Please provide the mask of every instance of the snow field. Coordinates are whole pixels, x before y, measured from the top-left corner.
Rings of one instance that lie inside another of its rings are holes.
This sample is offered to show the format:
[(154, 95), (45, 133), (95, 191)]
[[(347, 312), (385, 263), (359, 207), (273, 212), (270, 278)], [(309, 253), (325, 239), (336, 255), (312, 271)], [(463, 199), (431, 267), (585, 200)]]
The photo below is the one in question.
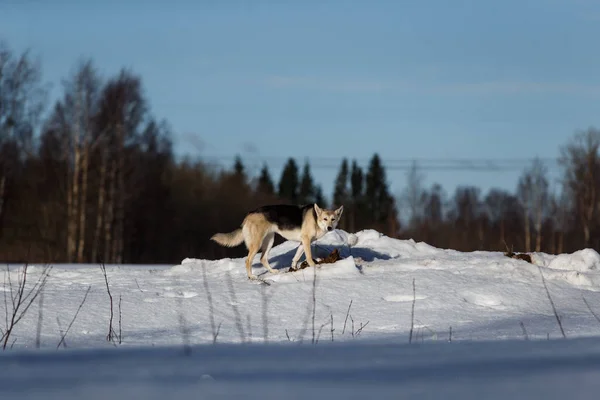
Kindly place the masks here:
[[(533, 264), (505, 257), (502, 253), (444, 250), (410, 240), (394, 240), (371, 230), (350, 234), (337, 230), (316, 243), (314, 253), (321, 256), (338, 247), (344, 260), (291, 273), (267, 274), (256, 256), (254, 270), (270, 285), (247, 280), (243, 259), (202, 260), (189, 258), (176, 265), (106, 265), (106, 270), (114, 305), (113, 329), (122, 333), (122, 344), (108, 343), (109, 301), (103, 274), (98, 265), (54, 265), (40, 302), (36, 300), (11, 334), (11, 349), (0, 354), (0, 398), (30, 398), (59, 399), (148, 398), (274, 398), (408, 398), (421, 397), (451, 399), (596, 398), (600, 383), (600, 323), (592, 313), (600, 314), (600, 255), (591, 249), (561, 255), (533, 254)], [(273, 249), (271, 265), (286, 272), (298, 244), (287, 242)], [(568, 341), (562, 338), (541, 274), (562, 322)], [(28, 267), (28, 288), (43, 272), (43, 266)], [(58, 343), (80, 306), (79, 313), (59, 350)], [(10, 266), (10, 281), (18, 282), (20, 266)], [(0, 297), (10, 299), (10, 287), (0, 286)], [(40, 319), (40, 349), (36, 349), (37, 330)], [(5, 321), (4, 308), (0, 307), (0, 322)], [(412, 344), (407, 343), (412, 325)], [(3, 283), (9, 281), (5, 270)]]
[[(322, 255), (338, 247), (344, 259), (334, 264), (325, 264), (317, 268), (315, 294), (315, 327), (322, 327), (321, 340), (331, 340), (331, 320), (333, 316), (334, 341), (357, 339), (352, 334), (362, 325), (369, 323), (360, 333), (361, 338), (409, 338), (414, 278), (416, 295), (415, 301), (414, 330), (420, 340), (447, 340), (452, 328), (453, 340), (490, 340), (523, 338), (523, 324), (530, 338), (548, 339), (561, 336), (541, 278), (542, 272), (564, 326), (567, 337), (591, 336), (600, 333), (600, 325), (584, 303), (584, 297), (592, 309), (600, 313), (599, 254), (590, 249), (556, 256), (535, 253), (532, 258), (537, 265), (505, 257), (502, 253), (482, 252), (465, 253), (435, 248), (424, 243), (392, 239), (372, 230), (350, 234), (339, 230), (326, 236), (315, 245), (315, 252)], [(313, 282), (314, 268), (308, 268), (292, 273), (269, 274), (260, 264), (257, 255), (254, 266), (255, 272), (272, 284), (259, 284), (245, 279), (244, 259), (201, 260), (189, 258), (174, 266), (105, 266), (116, 311), (112, 326), (117, 328), (117, 302), (121, 296), (122, 346), (149, 346), (178, 344), (183, 342), (182, 331), (187, 331), (185, 340), (192, 344), (213, 343), (215, 328), (219, 326), (218, 343), (298, 341), (312, 339)], [(109, 315), (109, 301), (102, 272), (98, 265), (56, 265), (51, 272), (43, 297), (42, 347), (54, 347), (82, 301), (88, 286), (92, 288), (66, 339), (68, 347), (106, 347)], [(16, 348), (31, 348), (35, 340), (39, 313), (37, 300), (13, 333)], [(283, 270), (289, 265), (297, 244), (287, 241), (272, 250), (272, 265)], [(29, 266), (29, 278), (32, 282), (43, 266)], [(13, 282), (18, 278), (18, 267), (13, 266), (10, 271)], [(352, 320), (355, 326), (354, 332), (348, 327)]]

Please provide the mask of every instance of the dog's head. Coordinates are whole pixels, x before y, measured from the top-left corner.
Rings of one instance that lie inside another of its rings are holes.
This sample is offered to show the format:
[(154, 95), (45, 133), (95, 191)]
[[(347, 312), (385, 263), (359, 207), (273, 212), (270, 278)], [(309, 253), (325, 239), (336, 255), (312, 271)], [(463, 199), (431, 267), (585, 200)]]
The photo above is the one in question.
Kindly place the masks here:
[(340, 218), (343, 211), (343, 206), (341, 206), (335, 210), (322, 209), (315, 203), (314, 207), (316, 215), (316, 221), (319, 228), (325, 232), (334, 230), (337, 226)]

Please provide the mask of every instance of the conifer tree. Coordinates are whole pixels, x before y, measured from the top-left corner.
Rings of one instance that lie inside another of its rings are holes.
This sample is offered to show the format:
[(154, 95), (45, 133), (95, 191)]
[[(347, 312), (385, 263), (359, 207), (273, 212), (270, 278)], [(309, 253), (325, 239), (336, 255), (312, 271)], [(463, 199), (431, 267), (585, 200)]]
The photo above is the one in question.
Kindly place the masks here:
[(351, 191), (352, 201), (355, 203), (359, 202), (362, 200), (364, 193), (364, 177), (362, 169), (358, 165), (354, 159), (352, 163), (351, 180)]
[(380, 158), (378, 154), (374, 154), (370, 162), (366, 177), (365, 199), (366, 203), (366, 210), (372, 222), (376, 224), (386, 222), (395, 205), (393, 199), (390, 194), (386, 180), (386, 174)]
[(293, 158), (289, 158), (282, 172), (279, 183), (279, 188), (278, 193), (281, 198), (288, 201), (292, 203), (297, 203), (298, 199), (298, 185), (299, 187), (298, 166)]
[(299, 189), (298, 202), (301, 204), (307, 204), (315, 202), (315, 187), (313, 179), (311, 174), (310, 167), (308, 161), (306, 161), (304, 166)]
[(362, 229), (364, 226), (365, 215), (364, 200), (364, 175), (362, 170), (354, 159), (352, 163), (350, 180), (351, 186), (351, 197), (348, 217), (348, 229), (353, 232)]
[(333, 201), (334, 205), (338, 206), (348, 204), (350, 197), (348, 188), (349, 174), (348, 162), (346, 158), (344, 158), (341, 164), (340, 169), (336, 178), (333, 196)]
[(274, 185), (269, 172), (267, 165), (265, 164), (261, 170), (258, 182), (257, 191), (260, 193), (268, 195), (273, 195), (275, 191)]
[(233, 169), (233, 174), (232, 176), (234, 184), (238, 184), (238, 185), (242, 186), (247, 184), (247, 179), (244, 166), (240, 156), (239, 155), (235, 157), (235, 159)]
[(318, 204), (321, 208), (327, 208), (328, 204), (323, 194), (322, 188), (319, 184), (316, 188), (315, 193), (315, 198), (314, 202)]
[(245, 168), (242, 161), (240, 156), (238, 154), (235, 158), (234, 165), (234, 176), (235, 176), (244, 181), (246, 180)]

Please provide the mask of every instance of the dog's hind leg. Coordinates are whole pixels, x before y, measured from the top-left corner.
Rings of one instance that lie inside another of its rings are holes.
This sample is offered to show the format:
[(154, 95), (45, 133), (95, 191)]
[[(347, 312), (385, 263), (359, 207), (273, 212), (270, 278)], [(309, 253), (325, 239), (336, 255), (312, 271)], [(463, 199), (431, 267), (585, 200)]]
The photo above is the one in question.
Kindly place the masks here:
[(256, 279), (256, 277), (252, 272), (252, 266), (253, 260), (260, 248), (260, 244), (258, 243), (249, 243), (249, 252), (246, 261), (246, 266), (247, 274), (249, 279)]
[(252, 272), (252, 266), (254, 258), (260, 249), (264, 238), (264, 233), (259, 230), (261, 229), (256, 229), (256, 227), (251, 225), (243, 226), (244, 238), (245, 243), (248, 250), (248, 255), (245, 263), (247, 274), (249, 279), (258, 279)]
[(278, 271), (273, 269), (269, 264), (268, 255), (273, 245), (275, 236), (274, 232), (270, 232), (264, 237), (261, 250), (262, 252), (261, 258), (260, 260), (264, 267), (271, 273), (278, 273)]

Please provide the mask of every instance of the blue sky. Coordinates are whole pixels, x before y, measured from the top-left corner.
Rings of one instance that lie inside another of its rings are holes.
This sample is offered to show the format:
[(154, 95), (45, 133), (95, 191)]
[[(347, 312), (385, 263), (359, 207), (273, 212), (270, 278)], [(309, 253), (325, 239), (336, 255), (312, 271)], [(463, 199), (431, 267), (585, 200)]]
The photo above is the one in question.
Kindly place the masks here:
[[(600, 55), (597, 44), (600, 33), (600, 2), (581, 0), (421, 1), (244, 1), (238, 0), (162, 1), (68, 1), (0, 0), (0, 36), (17, 52), (29, 48), (42, 59), (45, 80), (53, 83), (58, 95), (61, 79), (66, 77), (80, 57), (91, 57), (105, 77), (126, 66), (141, 74), (154, 115), (169, 120), (175, 132), (176, 152), (218, 158), (229, 165), (237, 152), (250, 161), (252, 171), (259, 169), (262, 159), (268, 159), (275, 180), (279, 177), (281, 161), (292, 155), (299, 163), (312, 159), (314, 176), (329, 196), (341, 157), (357, 158), (364, 165), (375, 151), (390, 163), (400, 159), (510, 159), (553, 158), (576, 131), (600, 123)], [(485, 192), (492, 186), (514, 190), (523, 162), (518, 161), (507, 171), (470, 172), (445, 169), (426, 170), (427, 184), (439, 181), (449, 193), (459, 184), (477, 185)], [(388, 170), (388, 178), (392, 191), (399, 195), (405, 184), (405, 170)], [(549, 164), (553, 177), (560, 171)]]

